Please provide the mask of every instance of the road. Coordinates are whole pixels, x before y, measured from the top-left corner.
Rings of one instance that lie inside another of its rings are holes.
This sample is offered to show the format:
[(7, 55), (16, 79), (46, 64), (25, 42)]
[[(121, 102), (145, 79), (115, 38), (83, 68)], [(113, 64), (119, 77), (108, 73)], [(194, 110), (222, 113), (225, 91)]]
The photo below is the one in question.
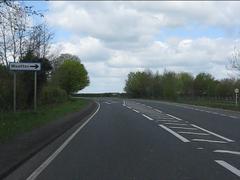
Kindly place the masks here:
[[(99, 109), (61, 145), (57, 148), (55, 152), (30, 171), (31, 163), (27, 166), (28, 170), (22, 170), (25, 178), (29, 180), (64, 180), (68, 179), (75, 180), (177, 180), (231, 180), (240, 179), (240, 114), (235, 112), (221, 110), (217, 109), (200, 107), (188, 105), (146, 100), (129, 100), (105, 98), (106, 99), (99, 99)], [(14, 173), (6, 179), (14, 179)]]

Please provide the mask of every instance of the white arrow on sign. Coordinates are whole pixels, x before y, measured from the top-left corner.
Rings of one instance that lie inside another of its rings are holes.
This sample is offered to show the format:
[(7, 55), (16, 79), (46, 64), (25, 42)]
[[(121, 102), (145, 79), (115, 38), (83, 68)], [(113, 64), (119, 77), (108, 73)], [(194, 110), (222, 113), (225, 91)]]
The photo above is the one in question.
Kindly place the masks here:
[(9, 64), (10, 70), (17, 71), (37, 71), (41, 70), (41, 64), (39, 63), (11, 63)]

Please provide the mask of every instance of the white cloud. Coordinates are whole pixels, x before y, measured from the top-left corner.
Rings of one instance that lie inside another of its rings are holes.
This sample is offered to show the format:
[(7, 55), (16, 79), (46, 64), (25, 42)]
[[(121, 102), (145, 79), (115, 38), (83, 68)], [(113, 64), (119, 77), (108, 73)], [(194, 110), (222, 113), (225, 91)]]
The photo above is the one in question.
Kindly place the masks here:
[[(181, 33), (161, 39), (161, 32), (162, 28), (168, 28), (172, 29), (176, 28), (201, 27), (201, 26), (208, 27), (214, 34), (214, 28), (220, 28), (220, 30), (228, 33), (237, 29), (240, 24), (240, 2), (131, 2), (68, 2), (52, 2), (49, 2), (49, 12), (46, 18), (49, 24), (57, 28), (65, 29), (70, 34), (70, 38), (54, 44), (53, 48), (60, 47), (62, 53), (71, 53), (79, 56), (89, 72), (91, 83), (90, 87), (86, 88), (84, 92), (122, 91), (127, 74), (131, 71), (141, 70), (148, 68), (162, 72), (165, 68), (170, 70), (183, 71), (187, 71), (196, 74), (203, 71), (211, 73), (218, 78), (227, 77), (228, 73), (225, 67), (229, 61), (227, 61), (235, 44), (235, 40), (230, 36), (208, 37), (208, 34), (203, 34), (196, 37), (191, 37), (191, 33), (187, 38), (182, 38)], [(198, 31), (198, 29), (192, 29), (192, 31)]]

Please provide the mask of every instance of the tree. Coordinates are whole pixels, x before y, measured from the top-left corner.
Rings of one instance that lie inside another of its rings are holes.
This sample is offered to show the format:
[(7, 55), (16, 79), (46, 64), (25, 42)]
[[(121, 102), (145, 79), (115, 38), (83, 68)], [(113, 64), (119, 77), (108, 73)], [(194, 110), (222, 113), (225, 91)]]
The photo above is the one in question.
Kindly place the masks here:
[(194, 81), (194, 91), (195, 95), (200, 96), (215, 96), (216, 92), (216, 87), (217, 83), (212, 75), (207, 73), (199, 73), (196, 77)]
[(176, 73), (174, 72), (169, 71), (165, 71), (162, 78), (163, 88), (163, 94), (164, 98), (171, 99), (176, 99), (177, 97), (177, 80)]
[[(8, 66), (10, 60), (16, 62), (20, 59), (29, 51), (37, 50), (40, 51), (45, 55), (40, 57), (45, 57), (50, 38), (50, 34), (46, 27), (46, 24), (34, 25), (30, 24), (30, 19), (34, 17), (35, 15), (43, 17), (42, 14), (34, 10), (32, 6), (25, 6), (18, 2), (12, 1), (5, 1), (2, 3), (0, 3), (0, 63)], [(37, 41), (40, 46), (30, 46), (33, 38), (35, 40), (37, 39), (42, 41)], [(41, 27), (41, 31), (40, 32), (39, 27)], [(37, 31), (34, 30), (37, 29)]]
[[(17, 97), (21, 99), (17, 102), (25, 102), (27, 106), (31, 105), (33, 103), (34, 83), (34, 72), (19, 72), (18, 75), (18, 91), (19, 95)], [(49, 60), (45, 58), (40, 58), (34, 55), (35, 54), (31, 51), (29, 51), (21, 60), (20, 58), (20, 62), (34, 62), (41, 63), (41, 71), (38, 71), (37, 74), (37, 88), (38, 95), (39, 95), (43, 87), (47, 82), (48, 76), (48, 74), (52, 69), (51, 65)]]
[(83, 64), (81, 64), (79, 57), (78, 60), (70, 59), (66, 59), (54, 72), (52, 78), (53, 83), (57, 85), (63, 89), (69, 94), (76, 92), (83, 89), (84, 88), (89, 85), (89, 79), (88, 74)]
[(194, 78), (191, 74), (186, 72), (182, 72), (177, 75), (178, 81), (178, 90), (180, 95), (189, 96), (193, 95), (193, 86)]

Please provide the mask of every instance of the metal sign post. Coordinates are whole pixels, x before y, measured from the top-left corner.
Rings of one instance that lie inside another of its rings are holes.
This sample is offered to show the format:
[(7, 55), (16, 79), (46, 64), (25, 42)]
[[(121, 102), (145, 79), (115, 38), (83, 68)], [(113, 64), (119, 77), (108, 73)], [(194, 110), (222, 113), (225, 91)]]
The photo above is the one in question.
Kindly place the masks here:
[(239, 89), (237, 88), (234, 90), (235, 94), (235, 104), (237, 107), (238, 103), (238, 97)]
[(12, 75), (14, 75), (13, 84), (13, 110), (15, 114), (16, 110), (16, 73), (14, 70), (14, 74)]
[(14, 76), (13, 83), (13, 111), (16, 112), (16, 71), (34, 71), (34, 111), (36, 111), (37, 107), (37, 71), (40, 71), (41, 69), (41, 64), (39, 63), (10, 63), (9, 66), (10, 70), (13, 71)]

